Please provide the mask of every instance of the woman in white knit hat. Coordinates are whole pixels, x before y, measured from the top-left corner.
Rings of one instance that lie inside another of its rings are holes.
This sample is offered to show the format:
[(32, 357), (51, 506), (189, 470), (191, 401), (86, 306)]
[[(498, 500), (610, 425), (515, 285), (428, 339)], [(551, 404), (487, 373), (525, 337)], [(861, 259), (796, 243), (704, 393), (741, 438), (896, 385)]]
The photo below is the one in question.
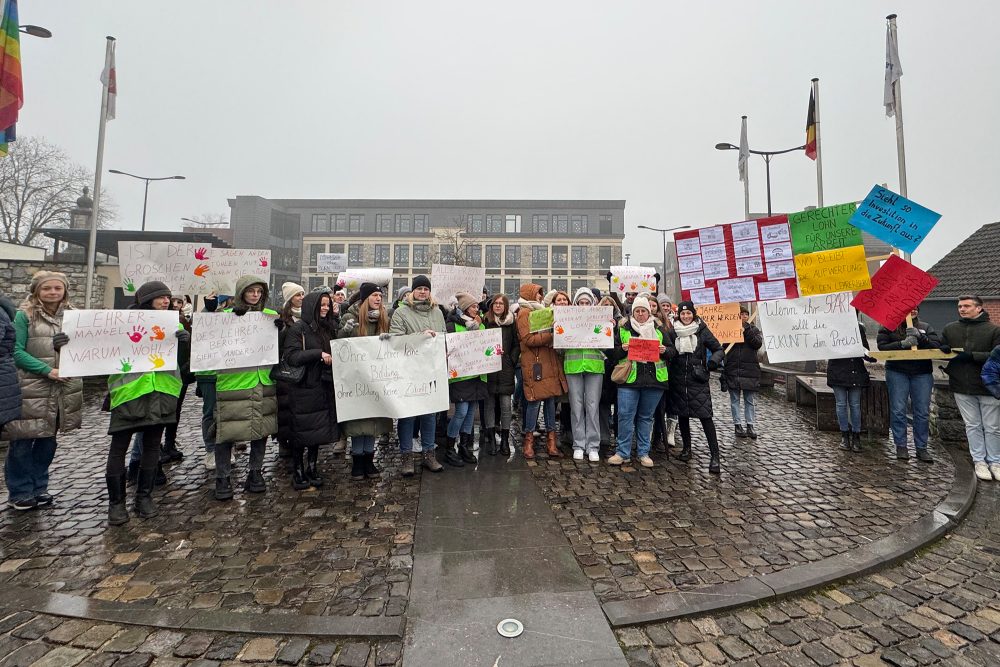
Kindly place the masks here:
[[(276, 387), (278, 410), (278, 432), (276, 437), (278, 444), (278, 457), (286, 462), (289, 472), (292, 472), (291, 418), (287, 383), (277, 380)], [(291, 326), (301, 320), (301, 307), (305, 292), (304, 288), (300, 285), (292, 282), (284, 282), (281, 287), (281, 291), (283, 303), (279, 317), (286, 323), (279, 331), (279, 340), (278, 349), (282, 351), (285, 338)]]

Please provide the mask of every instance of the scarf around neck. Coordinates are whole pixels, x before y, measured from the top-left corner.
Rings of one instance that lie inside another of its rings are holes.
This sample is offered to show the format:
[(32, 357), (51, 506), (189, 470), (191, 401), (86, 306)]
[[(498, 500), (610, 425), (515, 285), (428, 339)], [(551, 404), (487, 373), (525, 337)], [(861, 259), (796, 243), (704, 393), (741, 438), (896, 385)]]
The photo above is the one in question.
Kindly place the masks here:
[(535, 301), (529, 301), (519, 297), (518, 302), (519, 307), (525, 309), (529, 311), (533, 311), (541, 309), (545, 307), (543, 303)]
[(645, 323), (640, 324), (634, 317), (630, 316), (629, 318), (631, 327), (636, 333), (638, 338), (647, 339), (657, 339), (656, 332), (656, 321), (652, 316), (647, 319)]
[(673, 329), (677, 335), (675, 344), (679, 354), (690, 353), (694, 353), (697, 347), (697, 334), (700, 324), (700, 320), (695, 320), (687, 325), (682, 324), (680, 320), (676, 320), (673, 325)]

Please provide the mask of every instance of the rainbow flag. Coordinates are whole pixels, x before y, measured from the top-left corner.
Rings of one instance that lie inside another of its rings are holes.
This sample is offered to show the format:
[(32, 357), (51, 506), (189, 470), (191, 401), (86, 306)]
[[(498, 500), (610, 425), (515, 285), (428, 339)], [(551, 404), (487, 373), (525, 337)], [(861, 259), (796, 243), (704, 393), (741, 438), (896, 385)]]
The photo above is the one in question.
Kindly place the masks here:
[(8, 151), (8, 143), (15, 140), (15, 125), (20, 110), (23, 104), (23, 90), (20, 57), (19, 28), (17, 0), (4, 0), (2, 20), (0, 24), (0, 128), (4, 128), (0, 134), (0, 155), (6, 155)]

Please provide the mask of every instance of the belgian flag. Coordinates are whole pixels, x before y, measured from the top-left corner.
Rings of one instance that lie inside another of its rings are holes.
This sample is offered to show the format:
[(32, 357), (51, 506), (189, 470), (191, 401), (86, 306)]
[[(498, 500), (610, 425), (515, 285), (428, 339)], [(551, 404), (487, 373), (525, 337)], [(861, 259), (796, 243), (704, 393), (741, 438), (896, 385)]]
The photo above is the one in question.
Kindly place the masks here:
[(816, 160), (817, 156), (816, 128), (815, 113), (815, 103), (814, 94), (811, 90), (809, 100), (806, 127), (805, 155), (812, 160)]

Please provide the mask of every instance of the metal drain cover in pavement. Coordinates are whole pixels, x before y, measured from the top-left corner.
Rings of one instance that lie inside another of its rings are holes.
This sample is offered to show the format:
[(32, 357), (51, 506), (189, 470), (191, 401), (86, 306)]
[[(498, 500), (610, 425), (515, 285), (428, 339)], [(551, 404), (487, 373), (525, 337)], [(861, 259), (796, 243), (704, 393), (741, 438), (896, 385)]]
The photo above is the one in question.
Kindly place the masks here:
[(497, 628), (498, 633), (503, 637), (512, 638), (519, 636), (523, 631), (523, 624), (519, 621), (512, 618), (502, 620), (498, 623)]

